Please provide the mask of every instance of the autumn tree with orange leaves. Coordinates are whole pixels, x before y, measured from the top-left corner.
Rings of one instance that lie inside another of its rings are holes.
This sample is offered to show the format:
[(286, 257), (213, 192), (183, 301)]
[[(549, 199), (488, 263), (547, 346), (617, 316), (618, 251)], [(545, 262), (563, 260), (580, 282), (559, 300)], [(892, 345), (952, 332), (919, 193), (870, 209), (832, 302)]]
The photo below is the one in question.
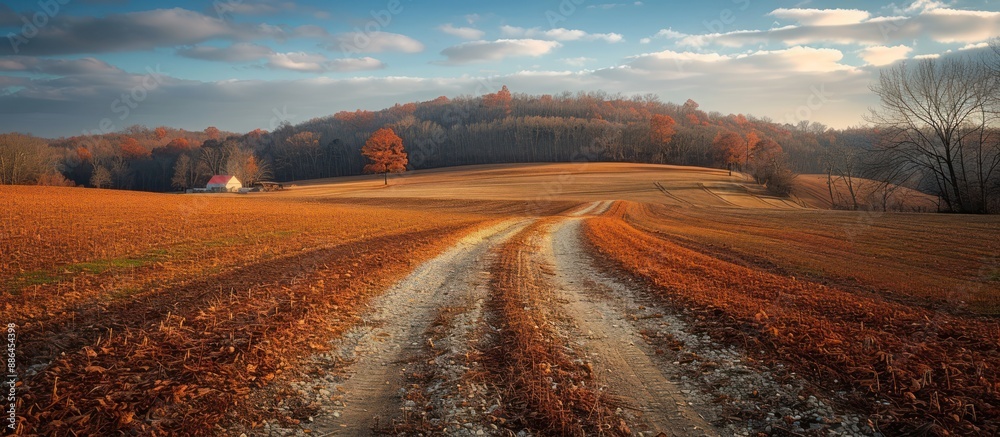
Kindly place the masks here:
[(401, 173), (405, 171), (408, 163), (408, 158), (403, 146), (402, 139), (390, 128), (382, 128), (375, 132), (367, 141), (362, 149), (362, 154), (371, 162), (364, 167), (364, 173), (384, 174), (384, 184), (387, 185), (387, 173)]
[(741, 136), (734, 132), (726, 131), (718, 134), (713, 141), (713, 154), (716, 160), (726, 165), (730, 175), (732, 175), (732, 168), (742, 160), (744, 148), (744, 142)]
[(219, 129), (214, 126), (208, 126), (204, 131), (208, 138), (211, 139), (217, 139), (221, 136), (221, 132)]
[(124, 157), (131, 160), (140, 160), (148, 158), (150, 155), (150, 151), (140, 145), (139, 141), (131, 137), (125, 137), (122, 141), (120, 145), (121, 150)]
[(676, 131), (675, 127), (676, 123), (672, 117), (665, 115), (653, 114), (650, 123), (650, 138), (654, 149), (652, 155), (667, 155), (667, 151), (665, 150), (670, 143)]

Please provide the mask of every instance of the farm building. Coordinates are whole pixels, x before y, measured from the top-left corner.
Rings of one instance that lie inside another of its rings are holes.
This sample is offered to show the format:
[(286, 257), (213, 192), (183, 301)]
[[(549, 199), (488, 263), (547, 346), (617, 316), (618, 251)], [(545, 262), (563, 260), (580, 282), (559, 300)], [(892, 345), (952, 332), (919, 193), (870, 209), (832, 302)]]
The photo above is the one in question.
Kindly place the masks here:
[(238, 191), (242, 188), (242, 184), (235, 176), (225, 175), (214, 175), (209, 181), (206, 186), (206, 191), (215, 192), (234, 192)]

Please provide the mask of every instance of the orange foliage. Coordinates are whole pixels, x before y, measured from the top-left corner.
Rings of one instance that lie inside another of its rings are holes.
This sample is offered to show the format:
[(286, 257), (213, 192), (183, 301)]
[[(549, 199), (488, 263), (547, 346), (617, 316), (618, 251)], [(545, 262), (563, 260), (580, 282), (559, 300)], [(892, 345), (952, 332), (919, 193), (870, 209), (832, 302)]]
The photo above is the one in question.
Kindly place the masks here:
[(503, 109), (506, 114), (509, 114), (511, 110), (512, 95), (506, 85), (503, 85), (500, 91), (496, 93), (488, 94), (483, 96), (483, 102), (486, 107), (498, 107)]
[(382, 128), (377, 131), (367, 140), (365, 145), (362, 149), (362, 154), (369, 159), (370, 163), (363, 168), (366, 173), (375, 173), (379, 174), (398, 173), (404, 172), (408, 163), (407, 153), (405, 152), (402, 140), (391, 128)]
[(348, 124), (358, 129), (366, 129), (374, 123), (376, 114), (374, 112), (362, 110), (358, 110), (354, 112), (342, 111), (335, 114), (334, 119)]
[(220, 135), (220, 130), (214, 126), (210, 126), (205, 129), (205, 133), (209, 139), (218, 139)]
[(676, 132), (675, 126), (676, 122), (672, 117), (666, 115), (654, 114), (651, 119), (650, 124), (650, 132), (652, 143), (659, 145), (665, 145), (670, 143), (673, 136)]
[(161, 140), (167, 137), (168, 133), (166, 128), (162, 126), (158, 127), (154, 130), (156, 138), (159, 140)]
[(178, 155), (191, 149), (190, 142), (185, 138), (175, 138), (166, 145), (160, 148), (157, 148), (157, 153), (163, 153), (173, 155)]
[(141, 146), (135, 138), (129, 137), (125, 137), (121, 143), (120, 146), (123, 156), (128, 159), (137, 160), (148, 158), (151, 154), (149, 150)]
[(716, 159), (725, 165), (736, 164), (742, 162), (745, 152), (743, 139), (737, 134), (732, 132), (724, 131), (719, 133), (713, 141), (713, 153)]
[(76, 148), (75, 152), (78, 160), (82, 162), (89, 162), (92, 158), (92, 153), (86, 148), (81, 146)]

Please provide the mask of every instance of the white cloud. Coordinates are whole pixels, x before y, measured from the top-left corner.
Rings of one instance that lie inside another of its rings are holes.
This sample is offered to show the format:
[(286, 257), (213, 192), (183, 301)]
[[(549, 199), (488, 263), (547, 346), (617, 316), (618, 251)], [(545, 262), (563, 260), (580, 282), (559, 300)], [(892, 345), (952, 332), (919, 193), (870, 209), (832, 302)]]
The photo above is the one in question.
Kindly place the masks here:
[(531, 39), (503, 39), (494, 41), (476, 41), (464, 43), (444, 49), (441, 53), (448, 59), (442, 63), (452, 65), (488, 61), (498, 61), (510, 57), (536, 57), (544, 55), (561, 46), (560, 42)]
[(936, 59), (940, 57), (942, 55), (938, 54), (924, 54), (920, 55), (917, 55), (912, 58), (916, 60), (931, 59)]
[[(247, 80), (213, 81), (181, 80), (169, 77), (147, 97), (156, 104), (147, 106), (121, 123), (110, 110), (98, 111), (130, 88), (142, 83), (143, 75), (92, 75), (63, 80), (6, 81), (0, 77), (0, 83), (19, 88), (0, 98), (0, 129), (36, 132), (51, 136), (79, 134), (81, 129), (95, 129), (103, 117), (111, 117), (119, 128), (134, 123), (203, 129), (206, 119), (225, 130), (246, 131), (259, 127), (268, 129), (275, 105), (287, 105), (293, 124), (345, 110), (386, 108), (398, 102), (429, 100), (439, 96), (477, 95), (483, 93), (482, 77), (366, 77), (344, 78), (318, 77), (296, 80)], [(820, 91), (826, 100), (822, 108), (811, 110), (809, 119), (841, 127), (854, 123), (872, 102), (867, 86), (875, 74), (872, 69), (854, 68), (841, 63), (842, 54), (838, 50), (794, 47), (788, 49), (737, 54), (719, 54), (663, 51), (626, 58), (621, 65), (594, 70), (556, 71), (523, 71), (489, 78), (491, 83), (508, 85), (512, 91), (533, 94), (600, 90), (637, 96), (655, 90), (664, 101), (680, 102), (692, 97), (706, 109), (769, 116), (780, 122), (800, 110)], [(489, 53), (485, 55), (469, 55), (460, 50), (450, 54), (449, 59), (465, 61), (503, 59), (507, 56), (539, 56), (550, 52), (559, 43), (550, 41), (501, 41), (466, 43), (464, 50)], [(272, 68), (287, 68), (316, 73), (330, 69), (371, 68), (381, 65), (373, 59), (335, 61), (309, 53), (285, 53), (274, 58)]]
[(714, 75), (715, 68), (724, 68), (729, 72), (740, 72), (745, 74), (758, 73), (774, 74), (779, 72), (786, 74), (795, 72), (804, 73), (825, 73), (843, 71), (854, 71), (855, 68), (840, 62), (843, 58), (843, 53), (835, 49), (797, 46), (786, 49), (770, 51), (764, 50), (741, 54), (727, 55), (712, 53), (679, 52), (668, 50), (635, 56), (626, 66), (649, 71), (674, 72), (685, 74)]
[(450, 23), (448, 23), (438, 27), (439, 30), (450, 35), (469, 40), (477, 40), (482, 38), (485, 34), (485, 32), (481, 30), (469, 27), (455, 27)]
[(882, 17), (872, 18), (859, 23), (832, 25), (798, 25), (766, 30), (742, 30), (730, 32), (687, 36), (679, 41), (680, 46), (703, 47), (712, 44), (728, 47), (737, 47), (773, 43), (782, 43), (788, 46), (823, 43), (839, 44), (884, 45), (891, 42), (905, 42), (926, 37), (939, 43), (975, 43), (985, 41), (995, 36), (1000, 25), (1000, 12), (959, 10), (942, 8), (927, 9), (914, 16)]
[(472, 14), (468, 14), (464, 17), (469, 25), (473, 24), (481, 19), (481, 15), (474, 13)]
[(675, 31), (670, 28), (666, 29), (662, 29), (656, 33), (653, 37), (661, 38), (674, 39), (679, 39), (688, 36), (687, 34), (680, 32)]
[(418, 53), (423, 51), (425, 47), (421, 42), (405, 35), (386, 32), (348, 32), (335, 35), (331, 38), (332, 42), (328, 49), (342, 51), (346, 53), (376, 53), (389, 52)]
[(681, 32), (675, 31), (671, 28), (662, 29), (655, 34), (650, 37), (643, 38), (638, 41), (642, 44), (647, 44), (651, 43), (653, 39), (661, 38), (672, 39), (681, 39), (689, 36), (690, 35)]
[(946, 7), (947, 3), (937, 0), (915, 0), (907, 7), (902, 10), (903, 13), (907, 13), (922, 12)]
[(818, 26), (830, 26), (837, 25), (854, 24), (866, 21), (870, 16), (870, 12), (854, 9), (823, 9), (779, 8), (769, 13), (768, 15), (783, 19), (793, 20), (801, 25)]
[(514, 38), (528, 38), (561, 41), (579, 41), (577, 40), (589, 41), (602, 40), (611, 43), (617, 43), (625, 40), (622, 35), (615, 33), (589, 33), (585, 31), (560, 28), (545, 30), (538, 28), (525, 28), (505, 25), (500, 28), (502, 34), (507, 37)]
[(380, 61), (371, 57), (355, 58), (342, 58), (330, 60), (324, 55), (316, 53), (294, 52), (275, 53), (267, 57), (266, 67), (274, 69), (281, 69), (302, 72), (320, 73), (331, 72), (350, 72), (381, 69), (386, 66)]
[(986, 48), (990, 46), (991, 45), (987, 42), (982, 42), (978, 43), (970, 43), (958, 49), (960, 50), (969, 50)]
[(904, 45), (891, 46), (893, 47), (883, 46), (873, 46), (865, 48), (859, 51), (859, 56), (870, 65), (877, 66), (884, 66), (900, 60), (906, 59), (908, 55), (913, 49)]
[(576, 67), (581, 67), (591, 62), (596, 61), (596, 59), (587, 57), (577, 57), (573, 58), (565, 58), (560, 60), (568, 65)]

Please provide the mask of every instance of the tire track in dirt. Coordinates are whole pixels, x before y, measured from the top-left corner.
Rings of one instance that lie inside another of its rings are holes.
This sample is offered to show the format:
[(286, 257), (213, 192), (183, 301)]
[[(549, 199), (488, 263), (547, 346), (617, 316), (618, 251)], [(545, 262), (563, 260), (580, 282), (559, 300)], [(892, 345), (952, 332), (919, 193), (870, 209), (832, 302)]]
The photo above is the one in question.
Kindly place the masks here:
[[(594, 275), (587, 255), (580, 241), (582, 214), (552, 224), (545, 233), (538, 235), (540, 251), (537, 255), (538, 263), (553, 266), (551, 277), (556, 292), (563, 304), (560, 310), (568, 319), (566, 328), (573, 341), (590, 360), (598, 381), (607, 385), (610, 392), (623, 402), (624, 408), (635, 417), (634, 431), (642, 431), (646, 435), (692, 436), (717, 435), (711, 426), (693, 409), (685, 395), (660, 369), (638, 331), (617, 308), (613, 307), (600, 296), (611, 288), (596, 281), (607, 281)], [(597, 202), (580, 213), (600, 214), (607, 210), (612, 202)]]
[[(360, 325), (347, 333), (336, 343), (337, 350), (328, 361), (332, 372), (343, 372), (339, 384), (332, 381), (317, 381), (328, 386), (320, 392), (337, 393), (334, 412), (316, 418), (316, 423), (308, 428), (318, 435), (371, 435), (374, 427), (384, 427), (400, 417), (405, 371), (427, 345), (426, 332), (444, 307), (467, 304), (474, 294), (483, 292), (488, 279), (486, 258), (493, 248), (521, 230), (531, 222), (525, 219), (508, 221), (474, 233), (464, 238), (455, 246), (436, 258), (423, 264), (407, 277), (370, 304), (371, 310)], [(344, 360), (353, 362), (345, 368), (337, 368)]]
[(613, 203), (613, 201), (597, 201), (589, 204), (569, 213), (568, 215), (574, 217), (579, 217), (591, 215), (599, 215), (608, 210)]

